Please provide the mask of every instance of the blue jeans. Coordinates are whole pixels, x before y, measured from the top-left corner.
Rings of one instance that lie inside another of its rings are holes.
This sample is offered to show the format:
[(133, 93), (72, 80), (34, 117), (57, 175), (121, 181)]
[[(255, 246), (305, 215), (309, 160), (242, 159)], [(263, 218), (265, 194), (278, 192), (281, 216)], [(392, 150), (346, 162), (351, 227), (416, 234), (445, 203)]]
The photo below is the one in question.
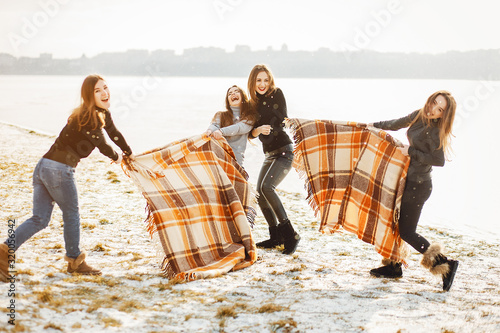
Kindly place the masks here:
[(33, 216), (20, 225), (15, 231), (13, 240), (15, 241), (14, 248), (16, 250), (26, 241), (38, 232), (48, 226), (55, 202), (59, 206), (63, 214), (64, 230), (64, 236), (66, 255), (71, 258), (77, 258), (80, 254), (79, 241), (80, 243), (80, 221), (77, 190), (74, 176), (75, 172), (75, 168), (59, 162), (43, 158), (38, 163), (33, 174)]
[(259, 194), (258, 201), (259, 206), (269, 226), (273, 227), (277, 226), (278, 222), (283, 222), (288, 219), (286, 212), (279, 197), (274, 189), (281, 183), (292, 167), (293, 157), (293, 147), (290, 145), (289, 149), (282, 151), (268, 153), (263, 163), (257, 182), (257, 190)]

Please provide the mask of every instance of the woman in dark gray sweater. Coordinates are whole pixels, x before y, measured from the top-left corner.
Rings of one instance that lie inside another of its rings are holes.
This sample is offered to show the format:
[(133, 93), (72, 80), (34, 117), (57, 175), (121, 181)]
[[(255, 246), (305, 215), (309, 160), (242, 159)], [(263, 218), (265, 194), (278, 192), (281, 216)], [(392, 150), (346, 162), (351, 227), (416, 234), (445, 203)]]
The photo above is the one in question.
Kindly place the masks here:
[[(403, 152), (410, 157), (410, 164), (408, 170), (406, 186), (403, 195), (398, 224), (400, 234), (402, 239), (423, 255), (422, 265), (430, 270), (433, 274), (443, 276), (443, 290), (449, 290), (458, 266), (458, 261), (446, 259), (439, 244), (431, 244), (422, 236), (415, 232), (424, 203), (430, 196), (432, 189), (431, 171), (433, 166), (445, 166), (445, 152), (449, 149), (451, 133), (456, 107), (456, 103), (452, 95), (446, 91), (437, 91), (429, 97), (424, 107), (402, 118), (374, 123), (374, 127), (386, 130), (397, 130), (408, 127), (407, 135), (410, 145), (402, 148)], [(383, 261), (384, 266), (371, 270), (370, 274), (377, 277), (397, 278), (402, 276), (401, 263), (385, 259)]]

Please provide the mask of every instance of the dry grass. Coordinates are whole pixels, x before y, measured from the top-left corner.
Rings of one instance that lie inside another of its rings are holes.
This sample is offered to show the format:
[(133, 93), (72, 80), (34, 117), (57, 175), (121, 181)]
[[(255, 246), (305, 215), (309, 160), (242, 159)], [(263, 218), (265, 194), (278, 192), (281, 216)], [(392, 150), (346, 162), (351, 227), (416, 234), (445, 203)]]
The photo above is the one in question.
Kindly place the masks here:
[(275, 304), (269, 303), (260, 307), (257, 312), (260, 313), (270, 313), (282, 311), (285, 309), (283, 307)]
[(124, 312), (131, 312), (138, 309), (144, 309), (145, 307), (142, 303), (136, 300), (131, 300), (123, 302), (119, 305), (118, 310)]
[(127, 274), (125, 277), (126, 279), (131, 280), (137, 281), (141, 281), (143, 280), (143, 276), (141, 275), (137, 275)]
[(51, 303), (53, 300), (53, 294), (50, 288), (48, 288), (43, 291), (33, 293), (36, 295), (37, 295), (37, 300), (40, 302), (47, 303)]
[(52, 323), (50, 323), (44, 326), (44, 330), (52, 329), (55, 330), (63, 331), (63, 329), (59, 326), (56, 325)]
[(225, 318), (229, 317), (236, 318), (237, 314), (236, 310), (235, 310), (234, 306), (222, 306), (217, 309), (216, 318), (222, 319)]
[(99, 252), (103, 252), (110, 251), (108, 250), (100, 243), (99, 243), (97, 244), (96, 244), (92, 250), (92, 251)]
[(111, 181), (111, 183), (118, 183), (122, 182), (118, 179), (118, 177), (116, 173), (112, 171), (109, 171), (105, 174), (107, 174), (107, 179)]
[(81, 226), (83, 229), (87, 229), (91, 230), (97, 227), (96, 226), (96, 225), (92, 223), (88, 222), (83, 222), (82, 221)]
[(110, 222), (106, 219), (102, 218), (104, 219), (102, 219), (98, 222), (102, 225), (105, 225), (112, 224), (112, 222)]
[(131, 254), (133, 255), (132, 261), (136, 261), (140, 260), (144, 258), (142, 254), (136, 253), (135, 252)]
[(26, 275), (33, 276), (35, 275), (33, 271), (29, 269), (18, 269), (17, 272), (18, 275), (24, 275), (22, 274)]
[(102, 318), (101, 321), (104, 325), (106, 328), (111, 326), (112, 327), (119, 327), (122, 325), (121, 321), (115, 319), (110, 317), (104, 317), (106, 318)]
[(305, 264), (301, 264), (300, 266), (296, 266), (289, 270), (287, 271), (290, 272), (299, 272), (303, 271), (308, 268), (307, 267)]

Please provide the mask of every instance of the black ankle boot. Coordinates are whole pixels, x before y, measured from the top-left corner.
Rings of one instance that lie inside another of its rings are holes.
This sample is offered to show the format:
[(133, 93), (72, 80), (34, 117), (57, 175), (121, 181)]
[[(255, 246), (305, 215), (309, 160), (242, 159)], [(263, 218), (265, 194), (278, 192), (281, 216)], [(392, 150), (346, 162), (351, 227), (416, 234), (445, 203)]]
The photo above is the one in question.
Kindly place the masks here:
[(257, 248), (258, 247), (265, 248), (273, 248), (280, 245), (284, 244), (284, 240), (278, 228), (278, 226), (271, 226), (270, 228), (269, 226), (270, 239), (256, 243)]
[(285, 254), (293, 254), (295, 251), (301, 238), (300, 237), (294, 230), (289, 220), (285, 220), (287, 221), (281, 223), (278, 225), (278, 229), (281, 235), (283, 236), (284, 240), (284, 249), (282, 253)]
[(431, 273), (437, 276), (441, 276), (443, 283), (443, 290), (447, 291), (450, 289), (454, 279), (455, 274), (458, 268), (458, 261), (448, 259), (443, 253), (441, 246), (438, 244), (431, 244), (424, 254), (421, 262), (424, 267), (429, 269)]
[(451, 260), (442, 254), (438, 254), (435, 259), (435, 261), (433, 265), (433, 269), (436, 269), (436, 267), (445, 266), (449, 267), (441, 273), (442, 277), (443, 285), (443, 291), (449, 291), (452, 285), (456, 272), (458, 268), (459, 262), (455, 260)]
[(401, 263), (393, 261), (388, 259), (384, 259), (382, 262), (384, 266), (382, 266), (378, 268), (370, 270), (370, 275), (375, 276), (373, 277), (390, 278), (398, 278), (402, 277), (402, 272)]
[(448, 292), (452, 285), (454, 278), (456, 272), (458, 268), (459, 262), (455, 260), (450, 260), (448, 259), (447, 261), (450, 268), (448, 272), (442, 276), (443, 284), (443, 290)]

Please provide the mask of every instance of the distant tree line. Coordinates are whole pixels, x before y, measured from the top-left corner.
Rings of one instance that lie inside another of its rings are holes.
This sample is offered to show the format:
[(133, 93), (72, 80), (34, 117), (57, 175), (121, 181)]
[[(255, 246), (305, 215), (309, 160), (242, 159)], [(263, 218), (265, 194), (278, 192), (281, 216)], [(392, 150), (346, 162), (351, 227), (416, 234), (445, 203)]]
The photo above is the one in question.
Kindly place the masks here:
[(313, 51), (291, 51), (285, 45), (279, 50), (272, 49), (253, 51), (247, 46), (236, 46), (234, 52), (227, 52), (223, 49), (212, 47), (202, 47), (187, 49), (178, 55), (172, 50), (129, 50), (125, 52), (102, 53), (90, 58), (83, 55), (79, 58), (69, 59), (56, 59), (50, 54), (41, 54), (38, 58), (22, 57), (17, 58), (8, 54), (0, 53), (0, 74), (21, 75), (84, 75), (93, 71), (107, 75), (121, 75), (142, 76), (146, 75), (169, 76), (194, 76), (243, 77), (248, 75), (252, 67), (258, 63), (264, 63), (270, 66), (275, 74), (280, 77), (345, 78), (395, 78), (450, 79), (477, 79), (500, 80), (500, 50), (482, 50), (463, 52), (454, 51), (440, 54), (398, 53), (385, 53), (363, 50), (339, 52), (324, 48)]

